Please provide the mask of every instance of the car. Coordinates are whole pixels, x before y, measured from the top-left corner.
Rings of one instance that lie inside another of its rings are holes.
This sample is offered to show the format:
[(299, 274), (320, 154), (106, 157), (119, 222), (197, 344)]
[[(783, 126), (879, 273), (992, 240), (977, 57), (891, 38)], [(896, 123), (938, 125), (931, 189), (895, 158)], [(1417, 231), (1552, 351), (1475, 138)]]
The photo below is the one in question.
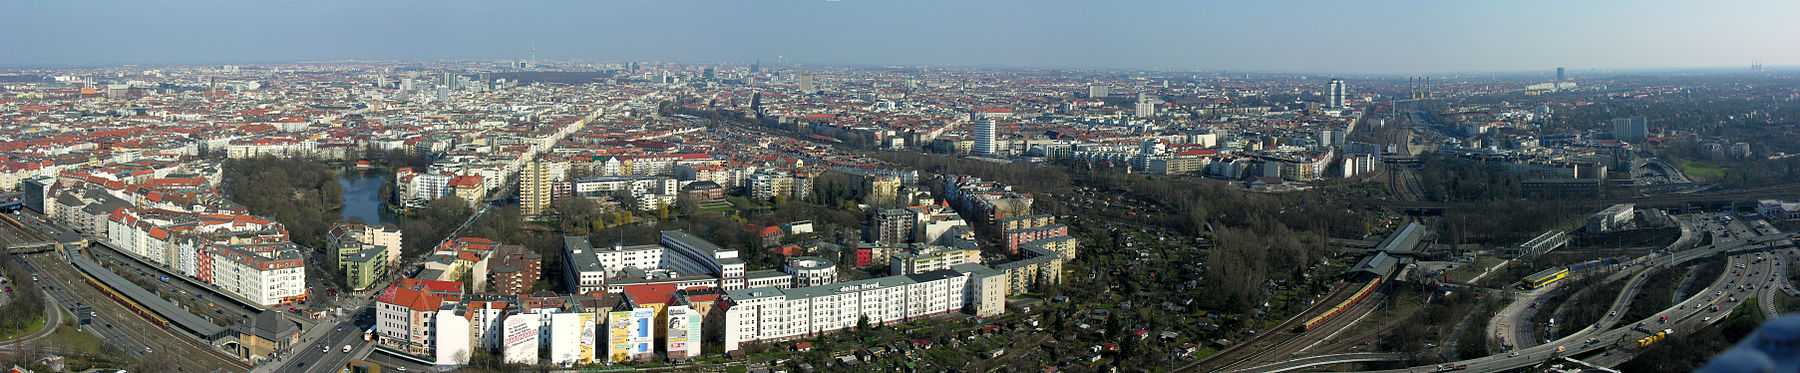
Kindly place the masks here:
[(1508, 357), (1514, 357), (1518, 356), (1518, 353), (1515, 351), (1508, 353)]
[(350, 352), (352, 350), (352, 346), (348, 344), (347, 344), (343, 346), (342, 351), (346, 353)]
[(142, 350), (144, 354), (148, 354), (152, 352), (152, 350), (150, 347), (146, 347)]
[(1710, 322), (1711, 317), (1709, 316), (1703, 318), (1703, 322)]
[(1617, 311), (1611, 311), (1609, 314), (1609, 316), (1615, 316), (1617, 315)]
[(329, 353), (330, 349), (330, 347), (328, 346), (322, 346), (322, 353)]

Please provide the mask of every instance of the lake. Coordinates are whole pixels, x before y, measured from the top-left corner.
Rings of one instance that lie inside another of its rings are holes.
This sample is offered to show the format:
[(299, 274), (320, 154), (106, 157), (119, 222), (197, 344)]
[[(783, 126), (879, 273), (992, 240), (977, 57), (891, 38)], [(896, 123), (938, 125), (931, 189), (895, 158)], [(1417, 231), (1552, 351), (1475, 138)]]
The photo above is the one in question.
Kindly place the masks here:
[(347, 219), (353, 216), (361, 217), (367, 224), (396, 223), (395, 215), (386, 209), (382, 202), (381, 193), (382, 185), (392, 178), (392, 173), (379, 169), (360, 171), (347, 168), (339, 171), (338, 181), (343, 188), (343, 203), (342, 216)]

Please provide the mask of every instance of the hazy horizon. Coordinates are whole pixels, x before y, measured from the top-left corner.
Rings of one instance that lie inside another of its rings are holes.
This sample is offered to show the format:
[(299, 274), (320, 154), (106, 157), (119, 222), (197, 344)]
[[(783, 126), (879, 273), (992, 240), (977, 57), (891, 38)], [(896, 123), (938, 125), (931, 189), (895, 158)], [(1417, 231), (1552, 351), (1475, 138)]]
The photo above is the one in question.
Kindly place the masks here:
[(963, 2), (792, 1), (758, 2), (584, 2), (502, 3), (402, 1), (368, 4), (340, 1), (296, 2), (36, 2), (0, 4), (0, 66), (162, 65), (318, 62), (351, 60), (400, 61), (528, 59), (535, 42), (538, 60), (651, 61), (706, 63), (877, 66), (930, 66), (1267, 72), (1278, 73), (1410, 74), (1532, 72), (1565, 67), (1571, 72), (1746, 67), (1755, 61), (1769, 67), (1800, 65), (1800, 29), (1788, 26), (1783, 16), (1800, 13), (1800, 2), (1750, 1), (1727, 4), (1654, 1), (1455, 3), (1383, 1), (1347, 4), (1323, 1), (1285, 1), (1219, 4), (1154, 1), (1120, 3), (999, 1)]

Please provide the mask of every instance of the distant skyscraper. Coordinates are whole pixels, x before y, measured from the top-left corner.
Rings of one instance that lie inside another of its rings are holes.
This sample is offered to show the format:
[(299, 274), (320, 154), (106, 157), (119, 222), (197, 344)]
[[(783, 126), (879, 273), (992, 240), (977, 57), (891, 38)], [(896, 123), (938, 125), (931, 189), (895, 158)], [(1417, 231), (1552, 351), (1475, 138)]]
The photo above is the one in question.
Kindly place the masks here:
[(802, 71), (798, 73), (799, 85), (799, 90), (805, 93), (811, 93), (815, 91), (813, 77), (813, 73), (810, 71)]
[(975, 121), (974, 126), (974, 147), (971, 152), (976, 155), (994, 155), (995, 151), (996, 123), (991, 119), (982, 118)]
[(1561, 82), (1565, 81), (1565, 69), (1562, 67), (1556, 67), (1556, 82)]
[(1617, 118), (1613, 119), (1613, 124), (1614, 128), (1613, 132), (1615, 139), (1627, 141), (1641, 141), (1647, 138), (1647, 131), (1646, 118), (1642, 116), (1637, 117), (1623, 118)]
[(760, 118), (761, 112), (761, 97), (760, 92), (755, 92), (751, 98), (750, 109), (752, 113), (757, 114)]
[(1328, 91), (1328, 107), (1336, 109), (1341, 109), (1346, 107), (1345, 102), (1345, 86), (1343, 81), (1338, 79), (1332, 79), (1329, 84)]
[(707, 67), (703, 69), (702, 77), (706, 79), (715, 79), (715, 69), (711, 67)]
[(749, 71), (752, 73), (756, 73), (760, 72), (760, 60), (758, 60), (752, 64)]
[(1108, 87), (1103, 85), (1090, 84), (1088, 88), (1088, 97), (1094, 99), (1107, 97), (1108, 93)]
[(1149, 118), (1155, 116), (1155, 108), (1157, 103), (1155, 99), (1148, 97), (1144, 92), (1139, 92), (1135, 106), (1134, 116), (1138, 118)]
[(541, 161), (528, 162), (519, 178), (519, 194), (521, 205), (521, 214), (527, 216), (534, 216), (543, 215), (548, 211), (550, 203), (551, 178)]

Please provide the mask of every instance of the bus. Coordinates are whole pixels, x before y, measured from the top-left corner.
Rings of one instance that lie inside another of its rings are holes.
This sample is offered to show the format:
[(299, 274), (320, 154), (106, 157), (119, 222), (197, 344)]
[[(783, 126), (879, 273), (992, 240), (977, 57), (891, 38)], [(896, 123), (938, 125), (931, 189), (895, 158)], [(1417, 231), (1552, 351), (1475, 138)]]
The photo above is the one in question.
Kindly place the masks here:
[(375, 328), (374, 327), (370, 327), (370, 328), (366, 330), (363, 337), (364, 337), (364, 341), (372, 341), (373, 337), (373, 332)]

